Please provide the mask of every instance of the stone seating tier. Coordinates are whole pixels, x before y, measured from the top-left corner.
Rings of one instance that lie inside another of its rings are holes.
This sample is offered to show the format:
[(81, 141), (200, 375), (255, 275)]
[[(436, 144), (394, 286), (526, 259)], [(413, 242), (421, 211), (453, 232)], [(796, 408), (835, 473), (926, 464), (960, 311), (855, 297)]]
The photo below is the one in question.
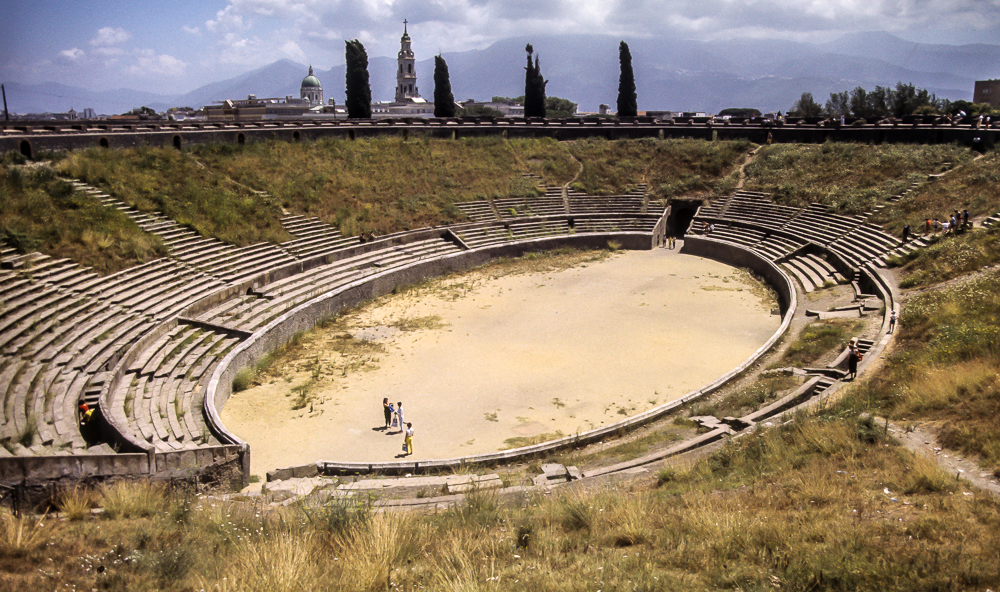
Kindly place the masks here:
[(584, 198), (569, 198), (570, 214), (581, 214), (618, 213), (622, 214), (635, 213), (642, 213), (645, 201), (643, 195), (625, 195), (621, 196), (596, 197), (592, 196)]
[(189, 325), (178, 325), (151, 345), (129, 367), (125, 379), (120, 383), (113, 401), (116, 406), (121, 405), (121, 413), (126, 419), (135, 437), (149, 441), (157, 450), (164, 451), (194, 448), (215, 442), (204, 420), (202, 406), (205, 381), (215, 365), (240, 339)]
[(485, 200), (479, 200), (475, 201), (460, 202), (455, 205), (470, 219), (476, 221), (493, 221), (499, 219), (497, 215), (492, 208), (489, 202)]
[(311, 299), (336, 287), (388, 269), (428, 258), (434, 258), (461, 250), (451, 242), (437, 238), (387, 248), (342, 259), (313, 269), (307, 274), (300, 274), (262, 286), (258, 291), (265, 297), (238, 296), (228, 300), (199, 315), (198, 320), (248, 331), (258, 329), (275, 317)]
[(542, 197), (527, 197), (523, 198), (514, 198), (496, 199), (492, 201), (501, 219), (505, 220), (514, 219), (526, 216), (553, 216), (566, 214), (565, 205), (561, 197), (556, 198)]

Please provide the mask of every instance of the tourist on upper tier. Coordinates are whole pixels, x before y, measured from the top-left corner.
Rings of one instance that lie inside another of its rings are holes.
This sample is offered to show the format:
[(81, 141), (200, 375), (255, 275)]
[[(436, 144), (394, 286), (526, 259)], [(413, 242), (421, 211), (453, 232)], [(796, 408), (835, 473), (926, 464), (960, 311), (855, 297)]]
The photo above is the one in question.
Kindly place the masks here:
[(941, 224), (938, 218), (935, 218), (934, 221), (933, 225), (934, 229), (935, 232), (940, 230), (941, 228)]
[(907, 242), (910, 235), (910, 226), (906, 223), (903, 228), (902, 239), (903, 243)]
[(966, 208), (963, 213), (963, 218), (964, 220), (963, 225), (967, 227), (970, 227), (970, 214), (968, 210)]
[(926, 219), (925, 230), (925, 234), (930, 234), (932, 227), (932, 222), (930, 218)]
[(888, 332), (893, 334), (897, 319), (897, 313), (894, 309), (890, 312), (889, 323), (889, 328)]

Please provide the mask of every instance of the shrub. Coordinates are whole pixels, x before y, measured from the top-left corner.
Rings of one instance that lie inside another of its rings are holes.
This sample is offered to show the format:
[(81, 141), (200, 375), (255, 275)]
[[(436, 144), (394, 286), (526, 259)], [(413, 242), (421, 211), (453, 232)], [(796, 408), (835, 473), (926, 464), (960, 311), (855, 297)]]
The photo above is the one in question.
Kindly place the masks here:
[(244, 391), (250, 387), (256, 376), (254, 370), (248, 367), (239, 369), (233, 379), (232, 390), (233, 393)]
[(126, 518), (145, 517), (152, 516), (167, 509), (167, 494), (164, 486), (148, 480), (120, 481), (103, 485), (99, 491), (101, 505), (104, 509), (104, 517), (112, 520)]
[(47, 530), (43, 527), (45, 520), (45, 516), (40, 517), (26, 516), (15, 516), (4, 507), (0, 507), (0, 556), (17, 557), (22, 557), (41, 546)]
[(93, 492), (85, 487), (78, 484), (76, 486), (62, 490), (58, 495), (56, 501), (56, 506), (59, 511), (63, 513), (68, 520), (73, 521), (79, 521), (85, 519), (90, 515), (90, 511), (94, 506), (95, 501)]

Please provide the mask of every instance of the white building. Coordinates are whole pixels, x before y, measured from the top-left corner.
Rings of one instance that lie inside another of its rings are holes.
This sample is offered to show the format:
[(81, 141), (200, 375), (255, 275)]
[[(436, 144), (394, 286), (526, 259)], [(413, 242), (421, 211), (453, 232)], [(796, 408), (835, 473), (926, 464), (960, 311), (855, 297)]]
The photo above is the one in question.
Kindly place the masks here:
[(300, 98), (308, 101), (310, 105), (315, 106), (324, 104), (323, 88), (318, 78), (314, 76), (312, 67), (310, 64), (308, 74), (303, 80), (300, 87)]

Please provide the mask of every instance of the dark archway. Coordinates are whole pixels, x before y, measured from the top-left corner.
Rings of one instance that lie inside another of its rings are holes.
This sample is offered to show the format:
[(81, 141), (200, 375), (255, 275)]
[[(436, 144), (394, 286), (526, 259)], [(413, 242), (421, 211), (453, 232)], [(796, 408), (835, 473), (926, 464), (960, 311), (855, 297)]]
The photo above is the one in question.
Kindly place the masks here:
[(688, 230), (692, 220), (697, 212), (700, 202), (674, 201), (671, 205), (671, 210), (667, 222), (667, 235), (672, 235), (678, 238), (683, 237)]
[(176, 149), (180, 150), (182, 147), (182, 143), (181, 138), (178, 134), (173, 137), (173, 147)]
[(101, 148), (109, 148), (109, 142), (107, 138), (103, 137), (99, 139), (99, 144)]
[(20, 143), (20, 153), (28, 159), (32, 159), (32, 148), (30, 143), (26, 140), (22, 140)]
[(294, 141), (298, 142), (300, 139), (300, 133), (299, 131), (295, 131), (294, 133), (293, 131), (293, 141)]
[(245, 137), (243, 133), (239, 133), (237, 138), (237, 142), (241, 145), (245, 143)]

